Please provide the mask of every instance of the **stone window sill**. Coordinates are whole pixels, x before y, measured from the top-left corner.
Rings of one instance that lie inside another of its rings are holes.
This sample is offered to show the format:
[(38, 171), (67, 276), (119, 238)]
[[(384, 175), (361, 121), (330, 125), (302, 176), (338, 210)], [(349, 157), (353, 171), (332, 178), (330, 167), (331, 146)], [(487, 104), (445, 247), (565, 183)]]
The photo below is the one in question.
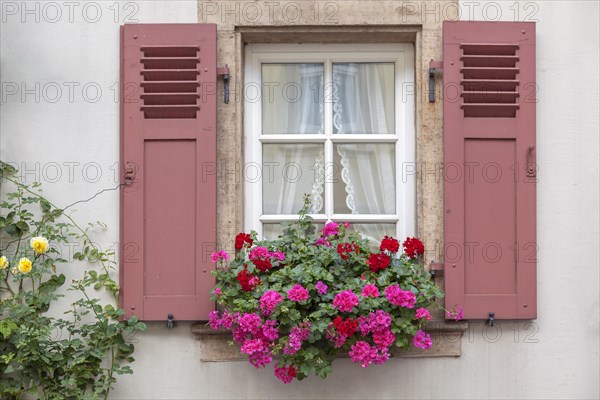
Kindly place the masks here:
[[(412, 347), (409, 351), (394, 351), (396, 357), (412, 358), (433, 357), (459, 357), (461, 354), (461, 339), (464, 333), (468, 328), (468, 324), (466, 321), (456, 322), (440, 320), (435, 320), (430, 322), (426, 330), (431, 336), (434, 344), (430, 350), (423, 350)], [(238, 361), (248, 358), (239, 353), (239, 348), (228, 344), (232, 339), (231, 331), (225, 330), (213, 330), (204, 322), (192, 324), (191, 331), (202, 344), (201, 355), (200, 360), (207, 362)]]

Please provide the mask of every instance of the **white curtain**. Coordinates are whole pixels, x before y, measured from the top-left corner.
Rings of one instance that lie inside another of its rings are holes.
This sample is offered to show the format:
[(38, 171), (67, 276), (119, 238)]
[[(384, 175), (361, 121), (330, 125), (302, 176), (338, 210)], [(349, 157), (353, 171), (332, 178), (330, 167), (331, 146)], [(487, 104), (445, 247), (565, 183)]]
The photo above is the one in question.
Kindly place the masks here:
[[(394, 64), (380, 63), (366, 63), (356, 64), (334, 64), (333, 77), (334, 86), (333, 109), (334, 134), (395, 134), (394, 119)], [(394, 144), (341, 144), (334, 147), (340, 159), (341, 175), (346, 195), (346, 208), (353, 214), (396, 214), (395, 153)], [(365, 236), (374, 241), (378, 241), (386, 234), (394, 234), (394, 229), (388, 224), (359, 224), (356, 228)]]
[[(323, 64), (263, 64), (262, 71), (263, 88), (262, 99), (262, 116), (263, 134), (323, 134), (323, 104), (322, 100), (323, 76)], [(263, 146), (263, 214), (295, 214), (302, 208), (304, 193), (310, 193), (312, 200), (312, 213), (318, 213), (323, 211), (324, 150), (322, 145), (308, 144), (268, 144)]]
[[(345, 63), (333, 65), (333, 134), (394, 134), (394, 65), (390, 63)], [(323, 133), (323, 66), (316, 64), (264, 64), (263, 69), (263, 134), (306, 134)], [(341, 198), (335, 199), (335, 213), (370, 214), (396, 214), (395, 161), (394, 144), (383, 143), (379, 144), (335, 144), (334, 149), (334, 160), (341, 175), (335, 185), (342, 185), (335, 191)], [(263, 212), (267, 214), (295, 214), (301, 206), (304, 193), (311, 193), (313, 201), (313, 213), (323, 212), (324, 160), (323, 146), (314, 144), (273, 144), (263, 146), (263, 163), (275, 163), (272, 179), (263, 171)], [(396, 228), (391, 224), (359, 224), (354, 227), (371, 240), (378, 241), (386, 234), (394, 234)], [(303, 175), (299, 178), (293, 173), (299, 169)], [(267, 92), (269, 85), (274, 88)]]

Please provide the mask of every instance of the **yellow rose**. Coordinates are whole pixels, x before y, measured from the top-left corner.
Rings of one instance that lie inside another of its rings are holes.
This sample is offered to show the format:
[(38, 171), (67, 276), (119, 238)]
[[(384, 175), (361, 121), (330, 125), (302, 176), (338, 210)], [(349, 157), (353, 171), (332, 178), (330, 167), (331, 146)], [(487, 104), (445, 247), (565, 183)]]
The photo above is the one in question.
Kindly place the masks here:
[(21, 258), (19, 262), (18, 268), (20, 272), (25, 274), (30, 272), (32, 268), (32, 262), (27, 258)]
[(9, 265), (9, 263), (6, 257), (7, 256), (3, 256), (1, 257), (0, 258), (0, 269), (4, 269), (8, 267)]
[(30, 241), (30, 245), (37, 254), (43, 254), (47, 252), (49, 247), (49, 244), (47, 239), (43, 237), (39, 236), (40, 237), (33, 237)]

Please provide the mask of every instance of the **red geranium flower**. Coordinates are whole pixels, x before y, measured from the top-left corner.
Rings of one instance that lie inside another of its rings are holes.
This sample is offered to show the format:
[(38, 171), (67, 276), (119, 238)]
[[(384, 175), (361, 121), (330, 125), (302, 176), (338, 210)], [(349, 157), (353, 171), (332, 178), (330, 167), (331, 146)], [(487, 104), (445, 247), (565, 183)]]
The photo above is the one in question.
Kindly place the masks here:
[(237, 278), (237, 279), (241, 286), (243, 291), (248, 292), (252, 290), (254, 286), (250, 283), (250, 280), (255, 276), (250, 273), (248, 273), (246, 264), (245, 266), (244, 264), (244, 269), (238, 273)]
[(235, 248), (238, 250), (242, 249), (245, 243), (247, 243), (249, 247), (253, 245), (253, 241), (250, 235), (245, 233), (240, 233), (236, 236), (235, 241)]
[(265, 259), (255, 259), (252, 261), (257, 269), (262, 272), (266, 272), (268, 270), (272, 268), (272, 264), (269, 260)]
[(357, 245), (354, 243), (349, 243), (345, 242), (347, 243), (339, 243), (337, 247), (337, 251), (340, 256), (344, 261), (348, 258), (348, 254), (347, 253), (355, 252), (357, 254), (359, 253), (359, 249)]
[(348, 337), (352, 336), (356, 332), (358, 328), (359, 322), (351, 318), (349, 318), (344, 321), (342, 317), (339, 316), (334, 319), (333, 323), (336, 329), (339, 333)]
[(371, 254), (367, 263), (372, 272), (376, 272), (380, 270), (384, 269), (388, 267), (390, 263), (390, 259), (387, 255), (383, 253), (379, 253), (377, 254), (371, 253)]
[(380, 250), (383, 251), (387, 250), (388, 251), (392, 253), (396, 253), (399, 249), (399, 244), (398, 240), (392, 237), (390, 237), (386, 235), (382, 241), (380, 246)]
[(409, 258), (415, 258), (416, 256), (424, 253), (424, 246), (422, 242), (418, 239), (413, 237), (414, 238), (407, 237), (407, 239), (403, 242), (404, 252)]

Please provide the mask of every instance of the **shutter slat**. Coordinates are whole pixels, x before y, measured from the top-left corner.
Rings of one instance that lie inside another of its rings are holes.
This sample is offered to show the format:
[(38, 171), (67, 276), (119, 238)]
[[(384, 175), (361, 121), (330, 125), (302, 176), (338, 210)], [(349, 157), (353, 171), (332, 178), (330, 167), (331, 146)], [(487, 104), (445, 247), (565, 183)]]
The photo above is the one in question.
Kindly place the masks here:
[(488, 103), (463, 103), (460, 108), (464, 110), (464, 117), (481, 117), (504, 118), (514, 117), (517, 109), (520, 108), (518, 104), (489, 103)]
[(471, 91), (497, 91), (514, 90), (519, 84), (519, 80), (486, 79), (462, 79), (461, 84), (464, 90)]
[(461, 60), (466, 67), (495, 67), (493, 66), (502, 67), (514, 67), (518, 60), (518, 56), (490, 55), (465, 55), (461, 57)]
[(491, 312), (498, 319), (531, 319), (536, 317), (537, 308), (536, 297), (535, 175), (528, 172), (527, 167), (535, 158), (535, 102), (520, 93), (521, 88), (535, 83), (535, 23), (461, 21), (457, 22), (444, 22), (443, 30), (444, 62), (444, 87), (458, 87), (461, 101), (451, 98), (444, 99), (444, 159), (446, 175), (444, 182), (444, 233), (445, 305), (448, 310), (456, 304), (463, 305), (466, 319), (488, 319)]
[(146, 69), (170, 69), (174, 68), (187, 69), (195, 69), (197, 64), (200, 62), (200, 59), (196, 57), (142, 57), (141, 61)]
[(518, 68), (487, 67), (466, 67), (460, 69), (465, 79), (487, 79), (491, 78), (500, 79), (514, 79), (516, 76), (519, 70)]
[(514, 43), (460, 43), (459, 46), (461, 50), (462, 48), (464, 54), (485, 55), (514, 55), (515, 51), (519, 49), (519, 45)]

